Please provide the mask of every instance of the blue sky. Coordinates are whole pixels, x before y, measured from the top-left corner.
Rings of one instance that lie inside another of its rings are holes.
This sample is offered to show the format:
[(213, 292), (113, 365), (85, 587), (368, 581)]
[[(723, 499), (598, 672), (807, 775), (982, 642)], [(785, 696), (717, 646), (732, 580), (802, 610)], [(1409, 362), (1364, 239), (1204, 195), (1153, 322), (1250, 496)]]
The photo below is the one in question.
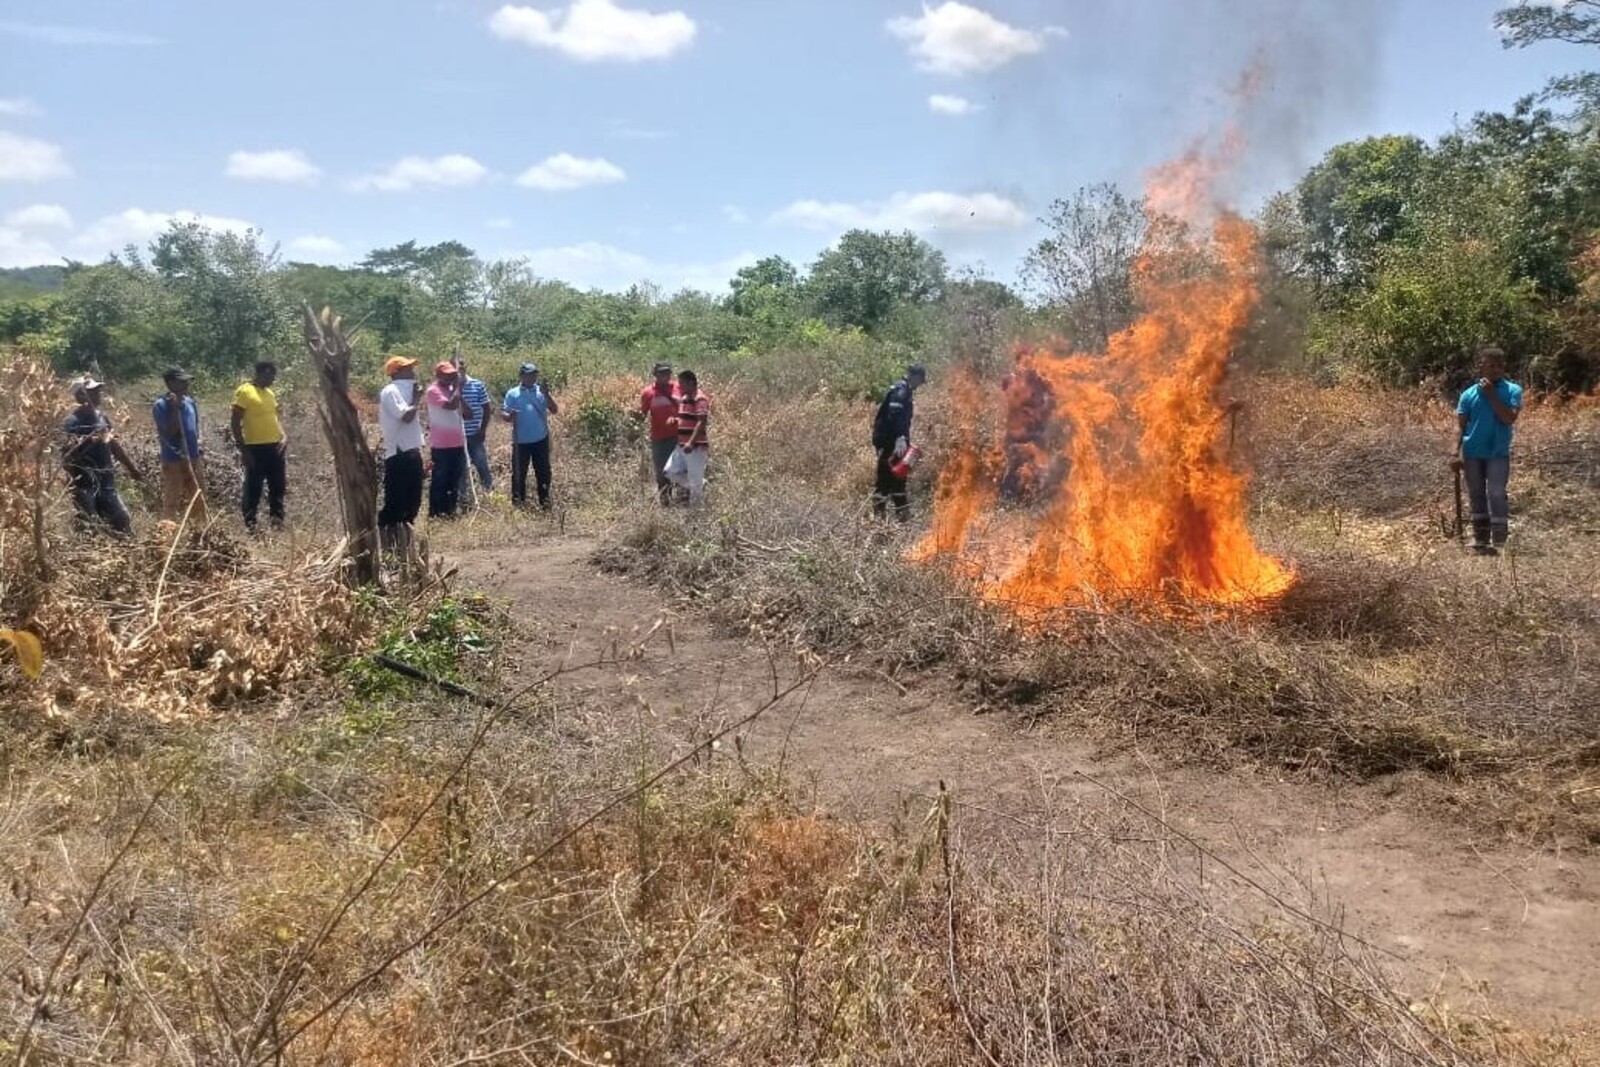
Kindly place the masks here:
[(1092, 181), (1137, 186), (1148, 169), (1219, 126), (1231, 110), (1228, 88), (1253, 61), (1266, 64), (1266, 86), (1243, 120), (1250, 147), (1232, 190), (1247, 208), (1341, 140), (1381, 132), (1442, 133), (1477, 110), (1503, 108), (1553, 75), (1595, 65), (1593, 51), (1557, 44), (1508, 53), (1490, 25), (1497, 0), (809, 0), (530, 0), (276, 0), (271, 5), (199, 0), (7, 0), (0, 8), (0, 266), (99, 258), (128, 241), (145, 242), (174, 213), (196, 213), (221, 226), (256, 226), (291, 259), (349, 263), (377, 245), (458, 238), (487, 257), (526, 256), (537, 272), (585, 286), (620, 287), (639, 280), (720, 290), (737, 267), (774, 252), (805, 264), (850, 225), (915, 229), (952, 258), (1010, 282), (1050, 200)]

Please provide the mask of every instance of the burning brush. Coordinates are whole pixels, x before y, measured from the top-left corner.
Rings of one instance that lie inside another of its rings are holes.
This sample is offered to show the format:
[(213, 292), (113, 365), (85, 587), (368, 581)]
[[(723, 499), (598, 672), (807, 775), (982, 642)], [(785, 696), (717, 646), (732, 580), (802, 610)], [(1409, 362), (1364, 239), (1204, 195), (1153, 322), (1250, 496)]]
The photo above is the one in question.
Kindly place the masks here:
[[(1229, 357), (1258, 299), (1256, 233), (1249, 223), (1230, 213), (1215, 212), (1200, 229), (1168, 221), (1152, 227), (1134, 270), (1142, 316), (1111, 340), (1104, 354), (1074, 353), (1059, 345), (1020, 348), (1000, 401), (1002, 430), (992, 448), (968, 443), (945, 464), (937, 489), (932, 529), (912, 551), (913, 558), (953, 560), (974, 577), (983, 597), (1030, 618), (1060, 607), (1112, 602), (1168, 610), (1183, 604), (1247, 605), (1276, 597), (1293, 585), (1293, 571), (1257, 548), (1246, 526), (1246, 476), (1231, 466), (1230, 406), (1220, 394)], [(1150, 202), (1167, 205), (1192, 196), (1213, 164), (1195, 153), (1157, 175)], [(977, 426), (957, 434), (964, 443), (982, 440)]]

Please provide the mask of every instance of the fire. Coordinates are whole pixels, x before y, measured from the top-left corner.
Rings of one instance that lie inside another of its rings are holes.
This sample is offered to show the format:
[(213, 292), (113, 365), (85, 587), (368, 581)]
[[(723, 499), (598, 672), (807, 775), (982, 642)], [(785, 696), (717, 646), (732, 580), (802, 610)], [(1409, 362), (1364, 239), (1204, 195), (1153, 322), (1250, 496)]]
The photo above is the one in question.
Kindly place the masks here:
[[(1153, 224), (1134, 269), (1141, 316), (1100, 354), (1062, 352), (1062, 346), (1020, 348), (1000, 399), (1002, 430), (995, 445), (985, 449), (976, 426), (957, 427), (961, 448), (945, 463), (936, 492), (932, 528), (911, 553), (913, 559), (951, 559), (973, 576), (983, 596), (1029, 617), (1062, 606), (1131, 601), (1161, 608), (1187, 603), (1245, 605), (1281, 594), (1294, 582), (1293, 571), (1257, 548), (1245, 522), (1247, 477), (1231, 465), (1228, 404), (1221, 393), (1230, 355), (1258, 299), (1256, 233), (1248, 222), (1211, 204), (1206, 192), (1219, 165), (1217, 159), (1194, 151), (1152, 176), (1151, 202), (1199, 225)], [(958, 395), (975, 395), (969, 382), (957, 385)], [(1231, 137), (1223, 142), (1223, 155), (1236, 147)], [(998, 507), (1002, 495), (1017, 505)]]

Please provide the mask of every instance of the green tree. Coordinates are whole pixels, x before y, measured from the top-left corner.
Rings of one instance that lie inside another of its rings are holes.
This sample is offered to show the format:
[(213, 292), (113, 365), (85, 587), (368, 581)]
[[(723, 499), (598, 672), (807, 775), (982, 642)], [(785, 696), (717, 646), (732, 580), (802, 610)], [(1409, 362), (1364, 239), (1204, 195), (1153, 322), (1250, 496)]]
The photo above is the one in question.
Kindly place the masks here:
[(1053, 201), (1043, 222), (1050, 234), (1030, 251), (1022, 264), (1022, 278), (1076, 345), (1104, 351), (1112, 335), (1129, 326), (1136, 312), (1132, 270), (1149, 222), (1143, 202), (1130, 200), (1111, 183), (1081, 187), (1070, 199)]
[(1295, 191), (1306, 244), (1300, 253), (1307, 278), (1318, 292), (1336, 299), (1363, 290), (1370, 280), (1382, 248), (1404, 235), (1414, 216), (1417, 197), (1427, 174), (1429, 150), (1419, 138), (1408, 136), (1385, 136), (1337, 145), (1300, 182)]
[(275, 255), (262, 249), (257, 231), (238, 233), (213, 231), (195, 222), (174, 222), (152, 243), (150, 264), (165, 294), (175, 300), (185, 325), (184, 361), (218, 374), (231, 373), (257, 360), (282, 354), (290, 349), (292, 317), (274, 279)]
[(855, 326), (870, 332), (882, 328), (898, 310), (937, 303), (947, 282), (944, 254), (910, 232), (874, 232), (857, 229), (845, 233), (836, 244), (822, 253), (811, 267), (804, 294), (816, 315), (834, 326)]

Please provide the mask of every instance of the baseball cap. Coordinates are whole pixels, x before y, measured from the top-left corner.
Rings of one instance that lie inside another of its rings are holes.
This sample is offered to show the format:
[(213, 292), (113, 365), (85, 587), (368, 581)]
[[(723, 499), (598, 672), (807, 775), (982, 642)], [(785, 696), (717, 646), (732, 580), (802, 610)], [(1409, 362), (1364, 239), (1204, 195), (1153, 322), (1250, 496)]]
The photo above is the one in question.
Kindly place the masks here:
[(441, 361), (435, 365), (434, 370), (435, 375), (454, 375), (459, 371), (453, 362), (447, 360)]
[(919, 363), (910, 365), (907, 371), (907, 377), (915, 376), (925, 379), (927, 378), (927, 372), (925, 366)]
[(537, 374), (539, 369), (536, 364), (529, 362), (524, 362), (519, 367), (519, 375)]
[(399, 356), (394, 356), (385, 361), (384, 368), (385, 375), (391, 377), (400, 370), (415, 367), (418, 361), (414, 358)]
[(652, 369), (652, 374), (670, 373), (672, 369), (671, 364), (663, 361), (655, 363)]
[(174, 365), (167, 368), (163, 373), (162, 377), (164, 381), (188, 381), (192, 380), (192, 375), (179, 366)]
[(101, 388), (104, 384), (92, 376), (86, 375), (72, 381), (69, 388), (73, 397), (79, 397), (91, 390)]

